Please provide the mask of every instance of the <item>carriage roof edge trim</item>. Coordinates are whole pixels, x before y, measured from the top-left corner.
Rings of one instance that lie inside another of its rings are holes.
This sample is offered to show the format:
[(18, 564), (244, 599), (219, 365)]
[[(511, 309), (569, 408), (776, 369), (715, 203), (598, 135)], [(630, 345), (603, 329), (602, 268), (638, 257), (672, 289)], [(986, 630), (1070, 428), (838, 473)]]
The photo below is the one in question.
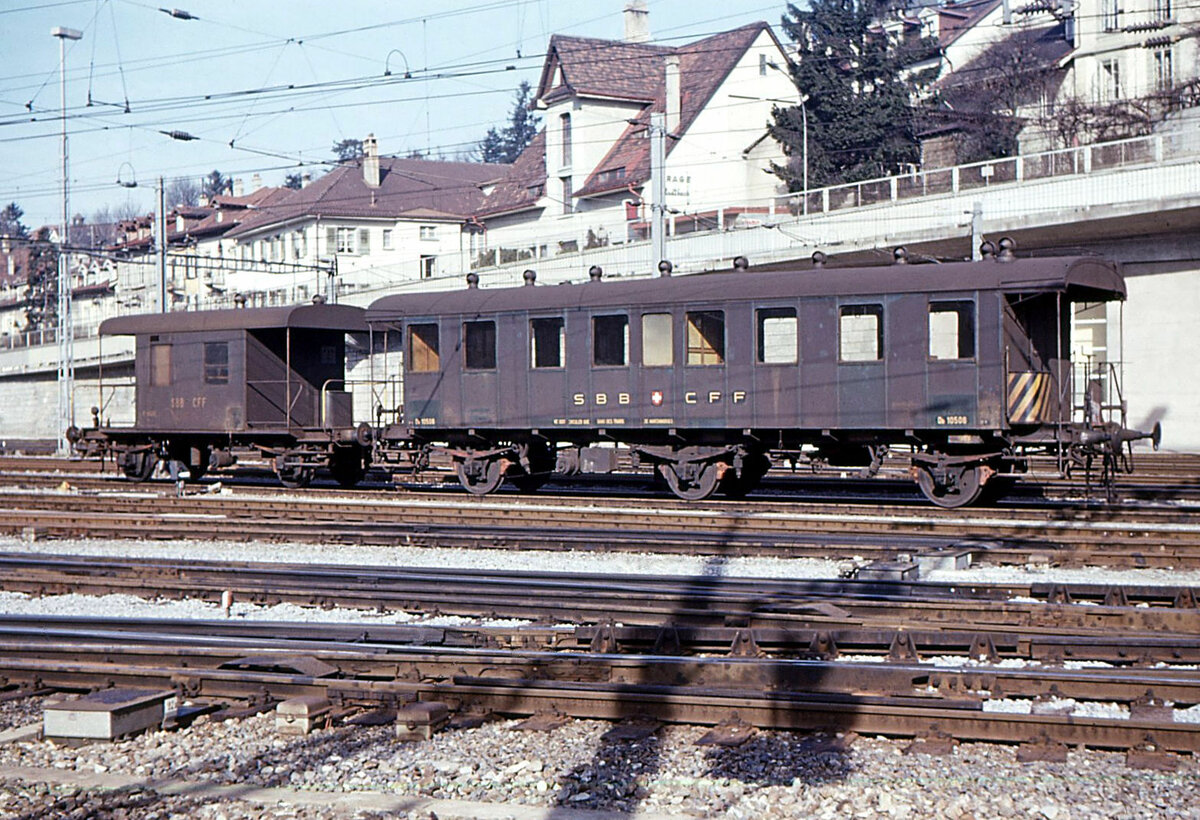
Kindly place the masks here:
[(201, 332), (221, 330), (276, 328), (295, 328), (341, 330), (348, 332), (366, 332), (365, 309), (356, 306), (322, 304), (259, 308), (251, 308), (127, 315), (111, 318), (102, 322), (99, 329), (100, 335), (138, 335), (152, 333)]

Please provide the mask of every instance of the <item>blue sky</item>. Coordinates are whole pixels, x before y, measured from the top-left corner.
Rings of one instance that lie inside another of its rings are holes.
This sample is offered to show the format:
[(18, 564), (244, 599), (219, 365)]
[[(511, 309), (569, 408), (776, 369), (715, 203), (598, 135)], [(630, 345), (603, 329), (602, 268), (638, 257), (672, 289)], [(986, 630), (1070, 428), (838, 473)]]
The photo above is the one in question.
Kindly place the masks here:
[[(0, 0), (0, 204), (17, 201), (29, 226), (57, 223), (61, 206), (59, 49), (50, 29), (63, 26), (83, 31), (83, 40), (67, 43), (67, 109), (70, 144), (71, 211), (90, 217), (98, 208), (129, 203), (149, 213), (156, 177), (202, 176), (215, 169), (249, 182), (257, 172), (265, 184), (281, 184), (286, 173), (304, 170), (319, 176), (335, 142), (374, 133), (384, 154), (426, 151), (451, 158), (474, 147), (491, 125), (504, 126), (519, 81), (536, 82), (551, 33), (620, 39), (625, 0), (409, 0), (405, 2), (329, 1), (167, 0), (198, 19), (172, 17), (155, 3), (130, 0)], [(757, 0), (648, 0), (654, 41), (671, 46), (760, 19), (777, 26), (786, 3)], [(161, 134), (181, 130), (199, 139), (179, 142)], [(121, 187), (117, 181), (138, 183), (136, 188)]]

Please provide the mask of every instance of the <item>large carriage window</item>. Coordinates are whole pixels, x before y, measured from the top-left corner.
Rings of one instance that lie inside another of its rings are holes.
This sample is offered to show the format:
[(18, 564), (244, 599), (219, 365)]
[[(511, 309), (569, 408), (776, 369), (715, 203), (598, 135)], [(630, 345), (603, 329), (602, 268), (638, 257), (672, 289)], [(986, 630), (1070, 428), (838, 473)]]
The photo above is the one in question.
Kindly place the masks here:
[(975, 336), (974, 303), (969, 301), (930, 302), (929, 311), (929, 358), (934, 359), (972, 359), (975, 354)]
[(625, 366), (628, 362), (629, 331), (627, 315), (601, 315), (593, 318), (593, 363), (597, 366)]
[(464, 357), (465, 368), (469, 370), (475, 370), (496, 369), (496, 330), (494, 321), (464, 322)]
[(531, 320), (532, 366), (536, 368), (559, 368), (563, 366), (565, 347), (564, 319), (560, 318), (540, 318)]
[(757, 310), (757, 362), (765, 364), (793, 364), (797, 362), (798, 339), (796, 310), (792, 308), (766, 308)]
[(169, 386), (171, 382), (171, 344), (150, 344), (150, 386)]
[(686, 313), (687, 333), (687, 365), (722, 365), (725, 359), (724, 316), (723, 311), (701, 311)]
[(204, 344), (204, 380), (206, 384), (229, 384), (229, 365), (228, 342), (210, 342)]
[(671, 366), (673, 362), (673, 342), (672, 315), (668, 313), (642, 314), (642, 366)]
[(409, 342), (409, 372), (436, 372), (440, 371), (439, 337), (438, 324), (414, 324), (408, 326)]
[(881, 305), (851, 305), (842, 307), (840, 313), (840, 322), (839, 359), (843, 362), (877, 361), (883, 359), (883, 311)]

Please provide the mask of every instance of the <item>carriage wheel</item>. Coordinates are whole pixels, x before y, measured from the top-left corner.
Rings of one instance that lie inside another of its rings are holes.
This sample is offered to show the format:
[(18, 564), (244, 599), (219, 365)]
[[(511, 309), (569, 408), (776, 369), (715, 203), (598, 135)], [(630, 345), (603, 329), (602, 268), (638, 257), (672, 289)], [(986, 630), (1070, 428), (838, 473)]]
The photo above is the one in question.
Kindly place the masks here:
[(718, 484), (718, 469), (715, 463), (677, 462), (659, 464), (659, 470), (674, 495), (682, 499), (692, 501), (707, 499), (714, 493)]
[(276, 471), (277, 476), (282, 485), (289, 489), (296, 489), (308, 487), (311, 482), (315, 471), (310, 467), (306, 467), (297, 465), (285, 467)]
[(336, 448), (331, 455), (330, 459), (329, 468), (331, 475), (341, 487), (350, 488), (355, 486), (362, 481), (366, 472), (362, 448), (355, 446), (347, 448)]
[(734, 498), (741, 498), (757, 487), (771, 466), (770, 460), (765, 454), (755, 453), (744, 457), (741, 477), (737, 476), (733, 469), (727, 470), (720, 480), (718, 487), (720, 492), (727, 497)]
[(130, 480), (141, 483), (147, 481), (153, 473), (158, 462), (157, 456), (149, 450), (141, 451), (127, 451), (122, 455), (121, 464), (124, 475)]
[(958, 508), (974, 503), (980, 496), (983, 490), (982, 468), (978, 465), (963, 467), (947, 474), (950, 481), (939, 483), (935, 478), (932, 471), (929, 467), (923, 465), (918, 468), (917, 479), (918, 485), (923, 495), (936, 505), (945, 508)]
[(501, 463), (499, 459), (493, 459), (485, 460), (470, 458), (455, 461), (455, 472), (462, 486), (469, 492), (476, 495), (485, 495), (494, 491), (501, 485), (504, 479)]

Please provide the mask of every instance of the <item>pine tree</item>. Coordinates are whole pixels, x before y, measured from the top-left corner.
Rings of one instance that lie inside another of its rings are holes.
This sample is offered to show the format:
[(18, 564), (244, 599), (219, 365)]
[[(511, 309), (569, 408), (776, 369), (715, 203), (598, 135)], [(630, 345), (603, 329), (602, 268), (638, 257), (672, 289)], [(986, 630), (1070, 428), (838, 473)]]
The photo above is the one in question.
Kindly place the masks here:
[(203, 179), (203, 194), (211, 201), (215, 196), (227, 194), (232, 191), (232, 180), (228, 177), (222, 175), (220, 171), (214, 169), (210, 174)]
[(24, 213), (16, 202), (12, 202), (0, 210), (0, 236), (7, 236), (11, 238), (28, 238), (28, 228), (20, 221)]
[(795, 191), (802, 187), (804, 114), (807, 113), (808, 177), (810, 188), (877, 177), (896, 172), (904, 164), (917, 162), (920, 154), (916, 131), (916, 117), (912, 105), (917, 83), (904, 77), (904, 68), (927, 54), (924, 49), (893, 45), (882, 31), (872, 25), (888, 6), (873, 0), (811, 0), (809, 10), (802, 11), (791, 3), (782, 21), (783, 28), (797, 45), (797, 59), (791, 73), (799, 93), (808, 96), (805, 113), (797, 106), (776, 109), (771, 132), (789, 157), (788, 165), (773, 169)]
[(541, 121), (531, 112), (532, 88), (528, 81), (522, 81), (517, 90), (513, 108), (510, 114), (509, 125), (501, 131), (492, 126), (478, 148), (482, 162), (512, 163), (516, 160), (537, 134)]

